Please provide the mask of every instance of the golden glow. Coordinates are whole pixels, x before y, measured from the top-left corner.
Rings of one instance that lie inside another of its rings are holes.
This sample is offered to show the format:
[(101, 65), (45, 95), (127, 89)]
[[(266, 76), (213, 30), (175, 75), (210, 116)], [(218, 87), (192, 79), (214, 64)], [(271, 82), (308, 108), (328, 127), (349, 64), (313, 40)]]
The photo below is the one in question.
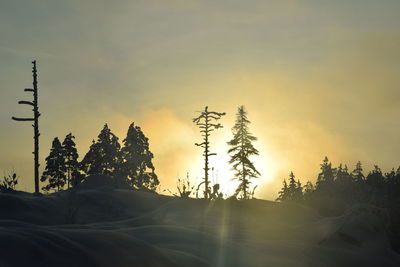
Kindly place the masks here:
[[(14, 104), (24, 97), (22, 90), (31, 83), (29, 60), (33, 56), (37, 57), (39, 69), (41, 128), (40, 154), (42, 171), (53, 137), (62, 139), (69, 131), (75, 135), (81, 159), (106, 121), (121, 142), (131, 121), (142, 127), (149, 139), (155, 167), (163, 189), (175, 187), (176, 179), (189, 173), (192, 180), (198, 183), (203, 176), (202, 150), (193, 144), (200, 141), (199, 131), (190, 120), (205, 106), (228, 114), (220, 122), (225, 126), (211, 135), (211, 149), (219, 154), (211, 158), (215, 180), (221, 183), (224, 193), (231, 194), (236, 187), (228, 161), (226, 142), (230, 139), (235, 113), (239, 105), (245, 105), (249, 113), (251, 131), (259, 139), (255, 144), (261, 155), (253, 159), (261, 174), (256, 192), (257, 197), (274, 199), (281, 186), (282, 179), (292, 171), (304, 183), (308, 180), (315, 181), (321, 160), (327, 155), (334, 165), (346, 162), (351, 170), (357, 160), (361, 160), (367, 170), (377, 163), (385, 172), (398, 165), (399, 98), (400, 77), (398, 73), (399, 52), (398, 1), (385, 4), (371, 0), (363, 6), (363, 12), (348, 12), (359, 7), (357, 3), (337, 4), (338, 1), (256, 1), (252, 4), (242, 1), (219, 3), (215, 1), (122, 1), (117, 4), (105, 1), (93, 12), (93, 4), (80, 1), (59, 1), (44, 11), (41, 4), (27, 2), (22, 6), (10, 1), (0, 12), (6, 23), (0, 25), (4, 37), (0, 46), (1, 65), (0, 100), (2, 135), (0, 142), (0, 170), (6, 173), (13, 169), (21, 176), (19, 189), (32, 190), (32, 132), (29, 126), (11, 122), (10, 116), (26, 114)], [(41, 29), (40, 38), (36, 37), (37, 29)], [(33, 17), (13, 15), (27, 13)]]

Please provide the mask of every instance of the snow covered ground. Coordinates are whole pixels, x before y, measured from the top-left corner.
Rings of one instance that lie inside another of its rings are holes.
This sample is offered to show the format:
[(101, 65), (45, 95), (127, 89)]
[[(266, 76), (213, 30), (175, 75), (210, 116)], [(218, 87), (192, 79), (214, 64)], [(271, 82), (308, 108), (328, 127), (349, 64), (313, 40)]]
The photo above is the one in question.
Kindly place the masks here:
[(93, 176), (75, 189), (38, 197), (24, 192), (0, 193), (0, 266), (182, 266), (186, 267), (197, 266), (233, 267), (238, 266), (292, 266), (400, 266), (400, 255), (392, 251), (387, 235), (388, 217), (384, 211), (371, 206), (363, 205), (355, 206), (339, 217), (322, 217), (309, 208), (293, 204), (280, 204), (262, 200), (237, 201), (231, 200), (211, 202), (193, 199), (183, 200), (147, 192), (114, 188), (109, 178), (102, 176)]

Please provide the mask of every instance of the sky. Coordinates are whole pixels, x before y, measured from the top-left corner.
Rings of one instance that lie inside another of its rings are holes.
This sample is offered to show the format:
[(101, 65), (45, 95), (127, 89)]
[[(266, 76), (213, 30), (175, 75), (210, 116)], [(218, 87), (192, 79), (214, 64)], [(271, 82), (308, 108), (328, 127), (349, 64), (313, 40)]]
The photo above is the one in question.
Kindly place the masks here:
[(29, 100), (30, 95), (22, 90), (31, 86), (31, 61), (36, 58), (39, 72), (40, 146), (41, 172), (54, 136), (62, 139), (70, 132), (74, 133), (81, 160), (105, 123), (122, 141), (130, 123), (135, 122), (149, 138), (157, 174), (161, 183), (160, 192), (169, 189), (173, 192), (178, 177), (189, 176), (193, 183), (199, 183), (203, 177), (201, 150), (193, 144), (200, 141), (200, 134), (191, 120), (207, 105), (211, 110), (228, 113), (219, 121), (225, 126), (211, 135), (212, 151), (219, 153), (211, 159), (213, 182), (220, 182), (227, 196), (236, 189), (226, 154), (238, 106), (245, 105), (251, 122), (250, 130), (259, 139), (254, 144), (261, 154), (252, 159), (262, 175), (254, 183), (257, 187), (255, 197), (275, 200), (283, 180), (292, 171), (301, 182), (315, 181), (323, 158), (327, 155), (335, 167), (341, 162), (352, 169), (359, 159), (367, 172), (377, 163), (385, 172), (400, 166), (400, 89), (400, 0), (311, 1), (209, 0), (78, 1), (40, 0), (34, 1), (0, 0), (0, 122), (1, 126), (0, 153), (0, 175), (15, 171), (20, 177), (19, 190), (33, 191), (33, 132), (31, 124), (12, 121), (11, 116), (30, 116), (30, 108), (17, 104), (17, 100)]

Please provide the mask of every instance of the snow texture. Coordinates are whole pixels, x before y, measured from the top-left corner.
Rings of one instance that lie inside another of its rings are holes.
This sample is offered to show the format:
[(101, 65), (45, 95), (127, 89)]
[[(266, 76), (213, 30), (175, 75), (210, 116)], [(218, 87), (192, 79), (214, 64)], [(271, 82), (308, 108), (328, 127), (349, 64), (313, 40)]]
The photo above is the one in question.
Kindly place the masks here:
[(313, 267), (336, 266), (400, 266), (400, 255), (392, 251), (387, 235), (388, 217), (384, 211), (368, 205), (355, 206), (339, 217), (322, 217), (308, 207), (292, 204), (282, 204), (261, 200), (238, 201), (230, 200), (210, 202), (194, 199), (184, 200), (158, 194), (118, 187), (106, 176), (92, 176), (76, 188), (48, 195), (38, 196), (22, 192), (0, 193), (0, 266), (185, 266), (247, 267), (266, 266), (309, 266)]

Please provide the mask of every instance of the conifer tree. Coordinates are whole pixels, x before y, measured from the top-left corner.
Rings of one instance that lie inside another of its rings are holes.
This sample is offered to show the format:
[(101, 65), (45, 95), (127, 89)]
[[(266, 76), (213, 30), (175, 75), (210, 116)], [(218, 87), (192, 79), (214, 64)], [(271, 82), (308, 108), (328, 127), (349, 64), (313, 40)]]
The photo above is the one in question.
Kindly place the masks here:
[(373, 203), (380, 206), (387, 201), (386, 196), (387, 198), (387, 189), (385, 185), (386, 181), (384, 176), (380, 168), (376, 165), (374, 165), (374, 170), (373, 170), (367, 175), (366, 180), (366, 184), (367, 184), (369, 188), (368, 190), (368, 194)]
[(279, 193), (277, 200), (282, 202), (285, 201), (295, 201), (297, 202), (302, 200), (303, 198), (303, 188), (301, 184), (300, 180), (295, 181), (295, 176), (292, 171), (289, 175), (289, 185), (284, 178), (283, 187)]
[(121, 160), (120, 145), (116, 136), (112, 133), (107, 124), (106, 123), (100, 133), (96, 142), (93, 140), (89, 150), (83, 159), (80, 164), (82, 170), (86, 175), (101, 174), (112, 175), (110, 176), (118, 175), (120, 170)]
[(364, 177), (362, 165), (360, 161), (358, 161), (355, 168), (352, 172), (352, 174), (353, 180), (354, 180), (358, 183), (363, 182), (365, 179), (365, 175)]
[(254, 163), (250, 161), (250, 157), (254, 155), (259, 155), (258, 150), (253, 146), (253, 142), (258, 139), (252, 135), (249, 130), (249, 126), (250, 122), (247, 117), (247, 113), (244, 106), (240, 106), (236, 115), (236, 121), (234, 126), (232, 129), (233, 139), (227, 143), (232, 147), (228, 150), (228, 154), (232, 154), (229, 163), (233, 165), (232, 169), (236, 171), (234, 179), (238, 179), (240, 183), (236, 191), (236, 195), (241, 195), (243, 199), (247, 199), (251, 193), (249, 191), (250, 179), (257, 178), (260, 174), (253, 164)]
[(286, 200), (287, 200), (287, 198), (289, 194), (289, 189), (288, 185), (286, 181), (286, 180), (285, 178), (283, 182), (283, 186), (281, 190), (280, 192), (279, 190), (278, 197), (276, 200), (282, 202)]
[(313, 183), (311, 181), (307, 181), (306, 185), (304, 187), (304, 191), (303, 196), (305, 200), (309, 200), (310, 199), (312, 194), (315, 190)]
[(48, 179), (48, 184), (41, 189), (48, 191), (54, 189), (58, 191), (63, 188), (66, 182), (65, 167), (65, 162), (62, 145), (57, 137), (52, 141), (52, 147), (50, 151), (49, 155), (46, 159), (46, 168), (41, 178), (42, 183)]
[(292, 171), (289, 176), (289, 182), (288, 195), (289, 193), (288, 199), (294, 201), (299, 201), (302, 199), (303, 195), (302, 190), (302, 186), (299, 180), (297, 181), (295, 180), (295, 176)]
[(154, 171), (155, 169), (152, 160), (154, 156), (150, 150), (149, 145), (149, 139), (145, 136), (140, 127), (136, 126), (133, 123), (129, 126), (126, 138), (123, 141), (124, 146), (121, 150), (123, 160), (122, 169), (123, 174), (127, 177), (129, 183), (135, 188), (146, 188), (151, 190), (155, 190), (159, 184), (158, 178)]
[(373, 170), (367, 175), (366, 180), (367, 184), (368, 184), (375, 187), (380, 187), (384, 184), (385, 180), (385, 178), (379, 166), (375, 165), (374, 166), (374, 170)]
[(321, 165), (321, 171), (318, 175), (316, 186), (318, 190), (331, 190), (332, 188), (336, 170), (332, 167), (332, 165), (327, 157), (325, 157), (322, 164)]
[(78, 170), (79, 165), (77, 160), (79, 156), (77, 152), (76, 145), (74, 141), (75, 137), (70, 132), (65, 138), (62, 144), (63, 148), (63, 152), (65, 161), (66, 179), (67, 183), (67, 188), (71, 188), (69, 187), (77, 184), (80, 176), (80, 174)]
[(336, 177), (335, 181), (339, 187), (349, 187), (353, 180), (351, 174), (349, 174), (347, 165), (343, 166), (341, 163), (336, 170)]
[(303, 199), (303, 187), (300, 181), (301, 180), (297, 180), (296, 185), (296, 189), (293, 196), (293, 200), (298, 201), (304, 200)]

